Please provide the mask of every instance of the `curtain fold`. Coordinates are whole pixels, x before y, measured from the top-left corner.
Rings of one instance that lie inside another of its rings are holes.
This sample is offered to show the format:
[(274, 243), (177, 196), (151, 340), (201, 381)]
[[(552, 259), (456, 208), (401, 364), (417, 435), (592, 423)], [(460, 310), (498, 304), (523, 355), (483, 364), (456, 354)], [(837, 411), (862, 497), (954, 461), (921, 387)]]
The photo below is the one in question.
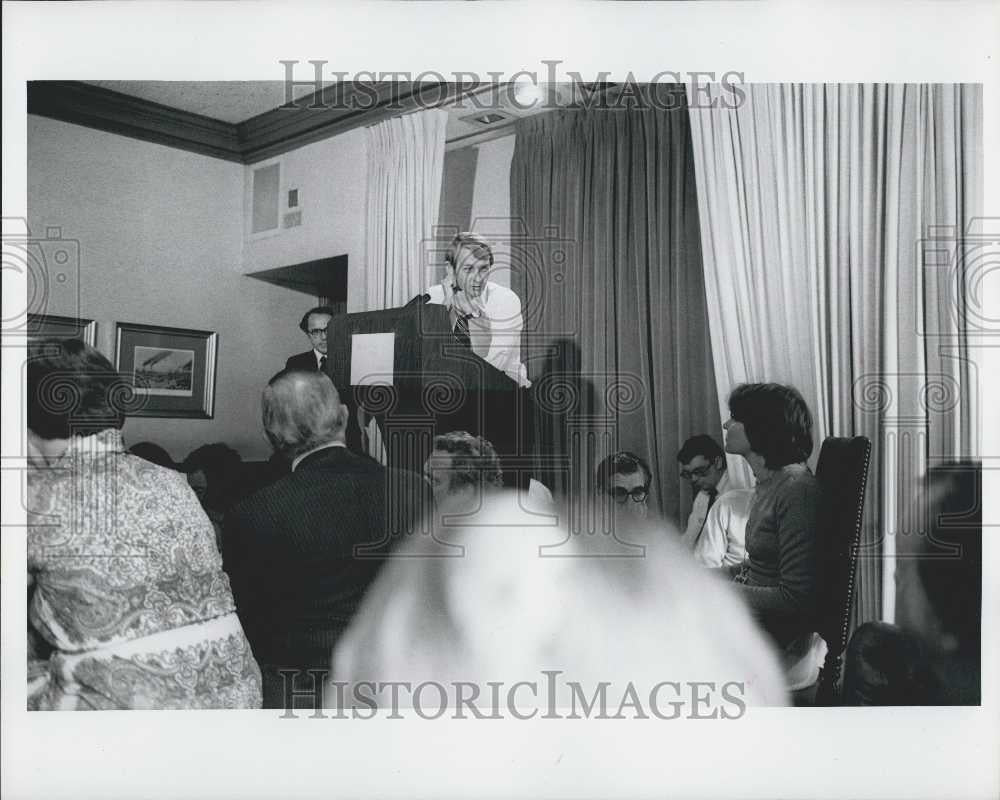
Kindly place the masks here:
[(434, 252), (433, 229), (438, 219), (448, 112), (438, 109), (431, 109), (387, 120), (366, 129), (367, 159), (366, 230), (366, 261), (367, 265), (366, 310), (376, 310), (400, 306), (426, 289), (432, 279), (432, 267), (426, 254)]
[[(894, 534), (917, 532), (908, 516), (929, 461), (975, 454), (978, 415), (963, 330), (955, 310), (967, 295), (957, 239), (981, 208), (981, 88), (967, 85), (748, 85), (742, 106), (690, 110), (711, 335), (721, 415), (727, 417), (726, 396), (738, 382), (765, 380), (796, 384), (816, 416), (814, 463), (825, 436), (866, 435), (874, 444), (866, 505), (854, 623), (893, 616)], [(749, 483), (749, 471), (731, 458), (731, 468)], [(948, 264), (930, 265), (929, 252)]]
[(519, 121), (511, 170), (512, 285), (525, 307), (524, 359), (535, 385), (538, 450), (547, 454), (541, 473), (554, 492), (591, 492), (589, 479), (598, 461), (615, 450), (632, 450), (649, 462), (654, 476), (649, 506), (678, 521), (687, 511), (691, 495), (679, 478), (675, 454), (686, 437), (704, 431), (721, 437), (707, 324), (695, 184), (683, 87), (659, 87), (658, 107), (641, 110), (566, 110)]

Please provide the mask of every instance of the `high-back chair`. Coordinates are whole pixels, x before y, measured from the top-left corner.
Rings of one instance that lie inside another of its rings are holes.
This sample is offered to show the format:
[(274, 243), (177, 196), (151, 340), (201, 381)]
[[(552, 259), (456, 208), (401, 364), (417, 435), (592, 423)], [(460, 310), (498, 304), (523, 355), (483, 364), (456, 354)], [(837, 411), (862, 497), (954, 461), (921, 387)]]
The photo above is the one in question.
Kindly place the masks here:
[(843, 655), (848, 643), (850, 621), (863, 519), (864, 500), (872, 443), (864, 436), (849, 438), (829, 437), (822, 444), (816, 471), (816, 477), (822, 489), (822, 507), (820, 517), (820, 589), (817, 631), (827, 643), (827, 654), (819, 677), (814, 703), (821, 706), (836, 705), (836, 685), (840, 677)]

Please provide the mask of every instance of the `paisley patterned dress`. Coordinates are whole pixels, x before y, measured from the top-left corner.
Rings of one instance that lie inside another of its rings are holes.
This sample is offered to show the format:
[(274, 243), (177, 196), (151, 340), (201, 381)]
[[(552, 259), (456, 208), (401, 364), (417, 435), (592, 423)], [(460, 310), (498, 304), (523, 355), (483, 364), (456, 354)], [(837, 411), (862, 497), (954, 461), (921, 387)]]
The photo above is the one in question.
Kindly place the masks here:
[(118, 709), (257, 708), (261, 702), (260, 673), (237, 616), (227, 574), (223, 572), (211, 525), (183, 475), (124, 453), (120, 432), (111, 428), (92, 436), (73, 438), (67, 452), (55, 465), (30, 471), (28, 479), (28, 523), (29, 626), (28, 709)]

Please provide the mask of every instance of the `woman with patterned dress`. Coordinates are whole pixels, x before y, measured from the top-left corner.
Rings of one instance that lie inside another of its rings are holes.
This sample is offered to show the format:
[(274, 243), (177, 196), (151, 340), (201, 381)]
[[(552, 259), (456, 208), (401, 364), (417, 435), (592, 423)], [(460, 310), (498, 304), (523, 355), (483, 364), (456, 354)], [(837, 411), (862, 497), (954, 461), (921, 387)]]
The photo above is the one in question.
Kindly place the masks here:
[(29, 361), (27, 378), (28, 412), (28, 542), (29, 622), (28, 709), (123, 709), (258, 708), (261, 702), (260, 673), (238, 618), (211, 524), (183, 475), (126, 453), (122, 444), (120, 400), (132, 391), (102, 354), (78, 340), (45, 342)]
[(800, 393), (793, 387), (774, 384), (746, 384), (737, 387), (729, 397), (730, 419), (725, 425), (725, 452), (743, 456), (755, 474), (756, 487), (746, 527), (746, 558), (742, 564), (732, 569), (734, 581), (758, 621), (775, 642), (782, 659), (789, 691), (814, 684), (826, 646), (815, 632), (818, 573), (818, 547), (817, 528), (820, 488), (806, 462), (813, 449), (811, 413)]

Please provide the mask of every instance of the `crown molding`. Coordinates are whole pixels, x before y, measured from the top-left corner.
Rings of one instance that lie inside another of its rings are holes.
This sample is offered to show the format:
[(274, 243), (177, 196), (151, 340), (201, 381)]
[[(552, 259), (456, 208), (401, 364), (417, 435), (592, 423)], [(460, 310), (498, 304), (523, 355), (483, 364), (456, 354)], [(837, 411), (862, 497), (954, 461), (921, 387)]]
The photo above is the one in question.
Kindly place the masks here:
[(460, 91), (468, 91), (469, 87), (451, 83), (438, 84), (396, 83), (367, 84), (362, 87), (356, 84), (332, 84), (321, 91), (295, 101), (294, 106), (285, 105), (249, 119), (237, 126), (245, 163), (254, 163), (305, 145), (360, 127), (369, 126), (393, 117), (423, 108), (435, 107), (454, 99)]
[(375, 84), (333, 84), (320, 91), (237, 124), (228, 123), (130, 96), (79, 81), (32, 81), (28, 83), (28, 113), (38, 115), (239, 163), (252, 164), (355, 128), (374, 124), (397, 115), (446, 103), (474, 87), (452, 83), (438, 84), (389, 83)]
[(234, 125), (77, 81), (29, 81), (27, 87), (27, 109), (29, 113), (235, 162), (244, 162), (242, 148)]

